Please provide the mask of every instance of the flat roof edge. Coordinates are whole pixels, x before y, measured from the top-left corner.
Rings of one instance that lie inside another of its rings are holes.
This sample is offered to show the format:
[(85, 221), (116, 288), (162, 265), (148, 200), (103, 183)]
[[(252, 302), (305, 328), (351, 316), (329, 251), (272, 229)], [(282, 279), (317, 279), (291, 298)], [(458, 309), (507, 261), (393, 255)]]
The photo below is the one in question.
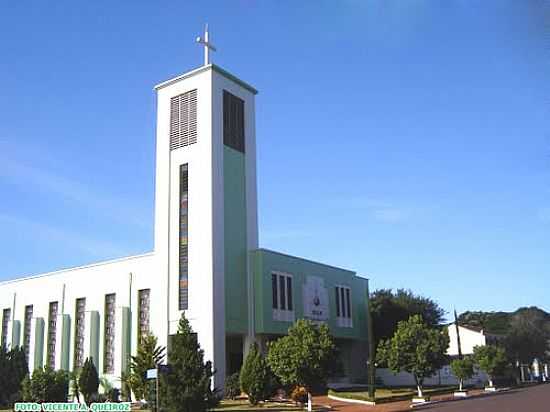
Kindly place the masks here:
[(154, 90), (159, 90), (170, 85), (175, 83), (179, 81), (193, 76), (211, 69), (232, 81), (238, 84), (249, 91), (255, 95), (259, 93), (254, 87), (235, 76), (219, 66), (212, 64), (207, 65), (199, 67), (183, 74), (167, 80), (158, 84), (154, 86)]
[(258, 251), (271, 253), (290, 258), (300, 260), (319, 265), (338, 270), (347, 272), (356, 276), (363, 279), (368, 279), (358, 275), (355, 271), (320, 262), (309, 259), (280, 252), (265, 248), (258, 248), (251, 251), (253, 252)]
[(86, 269), (98, 266), (120, 263), (129, 260), (152, 256), (156, 253), (153, 251), (142, 254), (113, 259), (105, 261), (92, 263), (80, 266), (62, 269), (56, 271), (48, 272), (40, 274), (24, 276), (0, 282), (0, 287), (9, 284), (23, 281), (36, 279), (61, 274), (68, 272)]

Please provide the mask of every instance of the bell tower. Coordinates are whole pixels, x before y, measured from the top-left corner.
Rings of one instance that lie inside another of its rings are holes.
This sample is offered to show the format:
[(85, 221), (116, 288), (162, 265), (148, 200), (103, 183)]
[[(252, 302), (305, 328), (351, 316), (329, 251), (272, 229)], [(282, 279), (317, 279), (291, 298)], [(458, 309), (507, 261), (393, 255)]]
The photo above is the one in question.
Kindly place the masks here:
[(223, 388), (226, 363), (226, 340), (228, 335), (240, 335), (245, 343), (254, 337), (252, 275), (248, 257), (249, 251), (258, 248), (255, 119), (255, 89), (218, 66), (209, 63), (208, 51), (214, 50), (206, 32), (204, 37), (196, 40), (205, 46), (205, 65), (157, 85), (156, 189), (155, 200), (155, 252), (158, 257), (158, 283), (166, 289), (166, 335), (175, 334), (182, 311), (189, 320), (205, 353), (205, 359), (212, 361), (217, 372), (214, 379), (214, 387)]

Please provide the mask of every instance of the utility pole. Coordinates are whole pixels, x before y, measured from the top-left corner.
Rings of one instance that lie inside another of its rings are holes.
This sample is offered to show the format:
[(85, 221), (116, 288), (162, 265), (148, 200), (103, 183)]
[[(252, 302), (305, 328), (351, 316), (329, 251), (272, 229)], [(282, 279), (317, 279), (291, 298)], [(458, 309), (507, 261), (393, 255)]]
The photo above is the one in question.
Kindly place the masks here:
[(369, 288), (369, 284), (367, 279), (367, 321), (368, 347), (369, 345), (368, 354), (368, 359), (367, 363), (368, 373), (368, 394), (373, 401), (375, 398), (376, 367), (375, 358), (375, 346), (374, 342), (373, 329), (371, 309)]

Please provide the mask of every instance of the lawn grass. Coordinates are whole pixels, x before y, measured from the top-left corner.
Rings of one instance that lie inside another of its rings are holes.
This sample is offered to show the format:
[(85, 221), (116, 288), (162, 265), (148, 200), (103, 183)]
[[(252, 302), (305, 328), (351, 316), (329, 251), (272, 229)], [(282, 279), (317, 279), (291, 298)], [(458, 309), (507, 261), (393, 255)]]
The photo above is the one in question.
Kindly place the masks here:
[[(335, 396), (348, 399), (352, 399), (368, 401), (375, 401), (379, 403), (391, 402), (396, 401), (409, 400), (416, 396), (417, 392), (416, 388), (406, 387), (394, 387), (390, 388), (376, 388), (375, 399), (370, 398), (367, 391), (338, 391), (330, 390), (328, 394)], [(456, 390), (456, 386), (447, 386), (443, 387), (436, 387), (424, 388), (423, 391), (424, 396), (427, 396), (441, 394), (450, 393)]]
[(256, 405), (251, 405), (245, 400), (237, 400), (233, 401), (229, 400), (225, 400), (220, 403), (220, 405), (211, 411), (218, 411), (222, 412), (227, 411), (235, 412), (239, 411), (246, 412), (260, 411), (279, 412), (292, 412), (299, 411), (301, 412), (305, 409), (289, 403), (269, 402), (263, 403)]

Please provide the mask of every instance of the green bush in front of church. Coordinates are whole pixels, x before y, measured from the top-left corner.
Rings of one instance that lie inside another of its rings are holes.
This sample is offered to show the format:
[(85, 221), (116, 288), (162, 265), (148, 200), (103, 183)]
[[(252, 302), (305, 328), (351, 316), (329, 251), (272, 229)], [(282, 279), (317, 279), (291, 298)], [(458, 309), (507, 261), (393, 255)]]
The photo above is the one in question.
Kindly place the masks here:
[(300, 386), (306, 388), (307, 392), (311, 393), (313, 389), (323, 385), (328, 377), (337, 368), (337, 351), (334, 341), (326, 324), (317, 325), (308, 320), (301, 319), (288, 329), (288, 335), (270, 343), (267, 358), (268, 365), (283, 385), (295, 387)]
[(15, 348), (8, 351), (3, 345), (0, 349), (0, 407), (11, 406), (13, 403), (21, 399), (21, 386), (24, 379), (28, 372), (28, 366), (23, 348)]
[(130, 372), (128, 382), (137, 400), (145, 399), (149, 403), (151, 403), (150, 390), (150, 382), (147, 381), (146, 376), (147, 370), (155, 368), (164, 361), (165, 355), (165, 348), (158, 345), (158, 341), (155, 335), (150, 334), (141, 337), (138, 346), (136, 356), (131, 356)]
[(240, 386), (242, 391), (248, 395), (248, 399), (251, 404), (255, 405), (260, 401), (262, 401), (269, 397), (270, 372), (269, 367), (258, 347), (256, 343), (252, 343), (250, 347), (248, 354), (243, 364), (240, 375)]
[(48, 402), (66, 402), (69, 386), (69, 376), (67, 372), (62, 370), (56, 371), (48, 366), (34, 370), (31, 378), (28, 374), (23, 381), (21, 394), (24, 401), (41, 403)]
[(95, 395), (97, 395), (99, 386), (99, 378), (97, 370), (94, 364), (90, 358), (86, 358), (86, 359), (80, 371), (78, 379), (78, 385), (84, 397), (86, 403), (90, 403)]
[(179, 412), (202, 412), (217, 405), (220, 400), (211, 388), (211, 381), (214, 374), (211, 361), (204, 361), (204, 352), (200, 347), (196, 336), (193, 332), (189, 322), (182, 312), (177, 334), (173, 336), (172, 343), (168, 356), (169, 371), (161, 375), (161, 407), (170, 411)]

